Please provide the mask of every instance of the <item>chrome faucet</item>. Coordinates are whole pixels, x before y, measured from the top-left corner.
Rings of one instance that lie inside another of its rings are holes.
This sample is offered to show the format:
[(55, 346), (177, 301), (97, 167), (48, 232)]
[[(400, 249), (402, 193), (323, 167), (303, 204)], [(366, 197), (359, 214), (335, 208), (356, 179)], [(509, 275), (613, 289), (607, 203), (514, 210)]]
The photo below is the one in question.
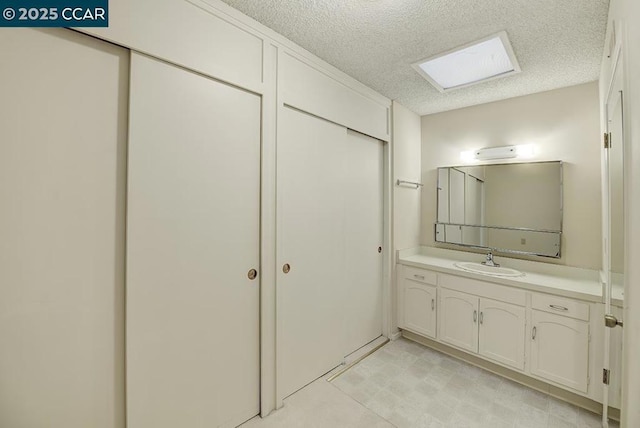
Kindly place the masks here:
[(494, 267), (499, 267), (500, 265), (494, 262), (493, 257), (493, 255), (491, 251), (489, 251), (484, 262), (481, 263), (484, 265)]

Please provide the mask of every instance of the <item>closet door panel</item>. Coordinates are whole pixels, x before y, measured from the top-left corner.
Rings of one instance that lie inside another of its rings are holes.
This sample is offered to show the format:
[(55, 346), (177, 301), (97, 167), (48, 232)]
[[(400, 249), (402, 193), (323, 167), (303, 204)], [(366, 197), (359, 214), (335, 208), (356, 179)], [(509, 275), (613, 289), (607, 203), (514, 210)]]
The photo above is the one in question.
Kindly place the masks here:
[[(341, 363), (345, 347), (344, 331), (345, 327), (344, 304), (345, 263), (344, 250), (345, 144), (346, 128), (284, 106), (280, 111), (279, 123), (277, 181), (278, 240), (277, 314), (278, 397), (286, 397)], [(288, 274), (282, 270), (285, 264), (291, 266)]]
[(346, 307), (346, 322), (345, 326), (346, 344), (344, 355), (351, 353), (382, 334), (382, 309), (383, 213), (384, 147), (381, 141), (350, 130), (347, 133), (346, 148), (346, 177), (343, 183), (345, 193), (345, 236), (346, 281), (344, 285), (344, 295)]
[(0, 32), (0, 235), (0, 427), (99, 428), (124, 428), (124, 302), (127, 103), (129, 76), (129, 54), (126, 49), (64, 29), (2, 28)]
[(127, 406), (129, 427), (174, 427), (235, 426), (259, 412), (259, 278), (251, 281), (247, 274), (251, 268), (259, 270), (260, 97), (142, 55), (132, 54), (128, 213), (127, 335)]

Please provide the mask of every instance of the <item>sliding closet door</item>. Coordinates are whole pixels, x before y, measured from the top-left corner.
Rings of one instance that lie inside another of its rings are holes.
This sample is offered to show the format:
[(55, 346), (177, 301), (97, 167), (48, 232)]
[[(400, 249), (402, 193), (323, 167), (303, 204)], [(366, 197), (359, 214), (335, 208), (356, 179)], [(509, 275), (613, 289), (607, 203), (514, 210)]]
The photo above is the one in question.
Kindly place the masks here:
[(285, 397), (339, 365), (347, 355), (382, 334), (382, 252), (378, 252), (383, 243), (383, 143), (335, 124), (285, 106), (279, 119), (278, 158), (277, 177), (278, 245), (277, 311), (278, 397)]
[(259, 412), (259, 278), (250, 280), (249, 269), (259, 269), (260, 98), (253, 94), (138, 54), (132, 54), (131, 81), (127, 269), (127, 408), (129, 428), (194, 427), (235, 426)]
[(287, 107), (281, 109), (279, 121), (277, 180), (278, 241), (277, 314), (278, 395), (284, 398), (341, 363), (345, 345), (343, 333), (345, 328), (344, 303), (345, 262), (343, 240), (345, 228), (344, 220), (345, 150), (346, 128)]
[(129, 54), (127, 50), (69, 30), (4, 28), (0, 30), (0, 270), (0, 427), (15, 428), (39, 427), (62, 428), (124, 428), (124, 270), (126, 147)]
[(346, 177), (342, 184), (345, 194), (345, 239), (346, 281), (343, 288), (346, 307), (346, 322), (344, 327), (346, 335), (345, 355), (349, 354), (382, 334), (383, 213), (384, 148), (383, 142), (353, 131), (348, 131), (345, 146), (347, 165), (345, 173)]

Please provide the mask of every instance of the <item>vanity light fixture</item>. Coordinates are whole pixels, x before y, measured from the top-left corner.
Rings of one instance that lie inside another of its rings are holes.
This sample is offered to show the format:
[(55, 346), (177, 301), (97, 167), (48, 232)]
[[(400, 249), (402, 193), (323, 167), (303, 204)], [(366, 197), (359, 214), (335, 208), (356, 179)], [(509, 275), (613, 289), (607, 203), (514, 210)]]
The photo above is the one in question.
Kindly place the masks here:
[(527, 159), (533, 158), (535, 155), (535, 146), (532, 144), (522, 144), (524, 145), (519, 145), (515, 146), (516, 148), (517, 156), (518, 158)]
[(504, 146), (502, 147), (493, 147), (480, 149), (474, 151), (474, 158), (477, 160), (486, 160), (507, 159), (514, 158), (518, 156), (516, 146)]
[(518, 63), (505, 31), (499, 33), (412, 64), (413, 68), (441, 92), (446, 92), (482, 82), (515, 74), (521, 71)]
[(525, 144), (523, 145), (516, 145), (484, 148), (471, 151), (464, 151), (460, 153), (461, 162), (462, 161), (466, 163), (477, 161), (509, 159), (516, 158), (529, 159), (535, 156), (535, 149), (533, 144)]

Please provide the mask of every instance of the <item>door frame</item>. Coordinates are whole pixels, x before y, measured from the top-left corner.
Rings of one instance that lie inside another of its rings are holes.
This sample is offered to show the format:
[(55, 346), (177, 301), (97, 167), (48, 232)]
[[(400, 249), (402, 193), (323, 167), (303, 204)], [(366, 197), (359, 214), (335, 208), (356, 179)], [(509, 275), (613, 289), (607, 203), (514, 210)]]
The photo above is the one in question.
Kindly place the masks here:
[[(611, 314), (611, 288), (612, 284), (610, 260), (611, 256), (611, 224), (610, 211), (611, 201), (609, 173), (609, 149), (602, 147), (602, 154), (603, 224), (603, 243), (604, 247), (602, 265), (605, 291), (603, 296), (604, 310), (605, 314)], [(622, 112), (626, 111), (624, 94), (626, 86), (626, 79), (622, 33), (619, 27), (621, 23), (617, 21), (613, 24), (620, 33), (611, 55), (611, 74), (606, 90), (602, 106), (603, 130), (607, 135), (609, 131), (609, 105), (619, 91)], [(603, 369), (611, 370), (611, 358), (610, 354), (612, 333), (611, 329), (601, 325), (604, 330)], [(608, 384), (603, 383), (603, 403), (602, 426), (607, 428), (609, 419), (609, 401), (610, 393)], [(623, 163), (624, 167), (623, 182), (629, 183), (629, 155), (628, 144), (623, 145)], [(628, 186), (624, 186), (623, 195), (625, 206), (623, 211), (624, 219), (624, 230), (629, 230)], [(620, 368), (622, 383), (626, 383), (626, 366), (623, 356)], [(624, 270), (628, 269), (628, 248), (629, 244), (628, 239), (624, 246)], [(625, 273), (624, 285), (625, 295), (628, 295), (629, 282)], [(627, 136), (628, 128), (623, 115), (623, 136)], [(622, 413), (623, 402), (621, 401), (620, 413)], [(609, 373), (609, 380), (613, 376)]]

